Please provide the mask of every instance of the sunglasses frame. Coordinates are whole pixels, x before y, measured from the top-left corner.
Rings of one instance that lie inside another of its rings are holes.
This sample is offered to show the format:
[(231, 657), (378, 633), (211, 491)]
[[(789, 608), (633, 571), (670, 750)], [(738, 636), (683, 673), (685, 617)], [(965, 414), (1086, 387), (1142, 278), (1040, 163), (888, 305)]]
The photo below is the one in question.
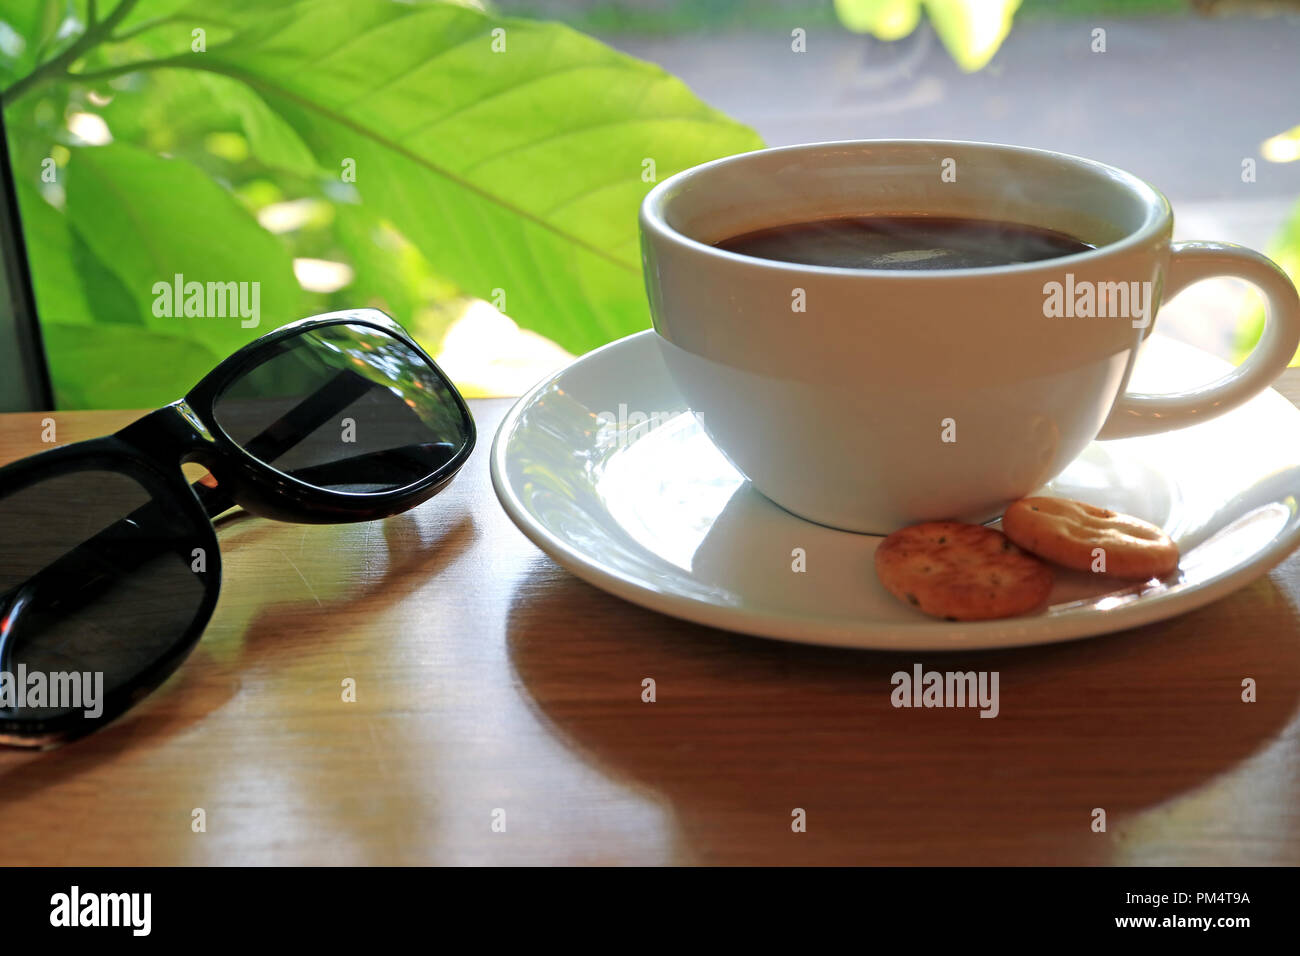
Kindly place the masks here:
[[(252, 514), (286, 522), (332, 524), (375, 520), (404, 512), (437, 494), (452, 480), (473, 451), (477, 436), (473, 418), (462, 396), (442, 370), (394, 319), (373, 308), (325, 313), (285, 325), (245, 345), (214, 368), (181, 399), (147, 414), (115, 433), (51, 449), (0, 467), (0, 499), (51, 478), (84, 471), (108, 471), (125, 475), (140, 484), (171, 519), (191, 523), (196, 537), (191, 546), (204, 548), (207, 571), (199, 572), (206, 588), (192, 623), (162, 655), (128, 682), (105, 691), (101, 715), (90, 718), (77, 709), (41, 719), (0, 715), (0, 744), (47, 748), (89, 734), (116, 718), (163, 683), (189, 655), (209, 622), (221, 588), (221, 557), (213, 519), (236, 504)], [(335, 325), (365, 325), (400, 341), (426, 362), (445, 386), (461, 415), (465, 441), (455, 455), (423, 479), (385, 492), (345, 492), (316, 487), (293, 477), (252, 456), (222, 429), (213, 409), (229, 385), (276, 353), (276, 347), (308, 331)], [(181, 469), (188, 462), (205, 467), (216, 481), (216, 488), (191, 485)]]

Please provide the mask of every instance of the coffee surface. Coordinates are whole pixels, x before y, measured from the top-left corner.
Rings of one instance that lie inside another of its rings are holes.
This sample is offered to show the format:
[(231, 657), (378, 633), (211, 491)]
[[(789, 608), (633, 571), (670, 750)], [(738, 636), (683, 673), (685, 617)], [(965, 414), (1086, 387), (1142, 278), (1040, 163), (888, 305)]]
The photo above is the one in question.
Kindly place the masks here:
[(1038, 227), (1002, 221), (965, 218), (890, 215), (837, 218), (782, 225), (741, 234), (715, 243), (718, 248), (745, 255), (800, 264), (879, 270), (933, 270), (987, 267), (1049, 259), (1085, 251), (1095, 247), (1069, 235)]

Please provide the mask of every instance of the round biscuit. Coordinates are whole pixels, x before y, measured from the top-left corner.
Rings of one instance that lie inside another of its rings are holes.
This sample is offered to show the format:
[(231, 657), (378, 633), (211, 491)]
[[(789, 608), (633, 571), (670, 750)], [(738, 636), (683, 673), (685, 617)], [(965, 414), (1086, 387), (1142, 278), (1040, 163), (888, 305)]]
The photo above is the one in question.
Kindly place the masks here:
[(1176, 544), (1158, 527), (1135, 517), (1074, 500), (1046, 497), (1029, 497), (1013, 503), (1004, 514), (1002, 528), (1005, 534), (1020, 547), (1047, 560), (1075, 570), (1091, 571), (1101, 557), (1107, 576), (1125, 579), (1144, 580), (1169, 574), (1179, 566), (1179, 552)]
[(1045, 603), (1052, 586), (1052, 572), (1045, 564), (1019, 550), (1004, 534), (984, 526), (953, 522), (932, 522), (906, 527), (887, 536), (875, 552), (875, 571), (883, 586), (898, 599), (930, 615), (958, 621), (971, 621), (1016, 616), (1032, 610)]

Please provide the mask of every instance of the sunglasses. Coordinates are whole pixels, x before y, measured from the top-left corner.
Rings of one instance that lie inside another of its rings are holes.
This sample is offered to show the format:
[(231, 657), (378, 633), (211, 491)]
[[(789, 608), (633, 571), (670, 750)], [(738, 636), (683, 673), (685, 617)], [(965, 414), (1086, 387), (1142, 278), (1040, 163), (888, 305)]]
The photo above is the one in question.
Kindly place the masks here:
[[(306, 318), (263, 336), (221, 363), (184, 397), (108, 436), (56, 448), (0, 468), (0, 743), (45, 748), (80, 737), (117, 717), (161, 684), (189, 654), (212, 615), (220, 589), (221, 561), (213, 519), (233, 507), (276, 520), (305, 523), (339, 523), (378, 519), (411, 509), (449, 484), (475, 447), (475, 427), (466, 403), (441, 370), (395, 321), (377, 310), (361, 309)], [(180, 467), (194, 461), (209, 472), (191, 485)]]

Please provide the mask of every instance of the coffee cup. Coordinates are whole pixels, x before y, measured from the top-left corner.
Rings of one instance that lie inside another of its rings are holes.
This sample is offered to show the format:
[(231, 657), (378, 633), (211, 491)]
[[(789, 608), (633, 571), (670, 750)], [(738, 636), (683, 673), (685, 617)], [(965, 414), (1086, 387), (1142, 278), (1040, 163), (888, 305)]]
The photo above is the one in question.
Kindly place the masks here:
[[(761, 494), (798, 516), (831, 527), (880, 535), (926, 519), (988, 520), (1060, 473), (1092, 441), (1144, 435), (1201, 422), (1237, 407), (1266, 388), (1286, 366), (1300, 343), (1300, 301), (1288, 277), (1264, 255), (1226, 242), (1172, 242), (1173, 215), (1168, 199), (1142, 179), (1104, 164), (1052, 151), (972, 142), (881, 140), (825, 143), (768, 149), (727, 157), (679, 173), (656, 186), (642, 202), (640, 221), (645, 279), (657, 339), (672, 379), (714, 443)], [(716, 245), (757, 230), (850, 217), (904, 217), (1008, 223), (1075, 238), (1083, 250), (1036, 260), (953, 268), (908, 269), (812, 264), (744, 254)], [(1237, 276), (1259, 288), (1267, 307), (1262, 339), (1241, 365), (1218, 380), (1185, 392), (1162, 395), (1130, 393), (1127, 383), (1162, 303), (1192, 283), (1217, 275)]]

